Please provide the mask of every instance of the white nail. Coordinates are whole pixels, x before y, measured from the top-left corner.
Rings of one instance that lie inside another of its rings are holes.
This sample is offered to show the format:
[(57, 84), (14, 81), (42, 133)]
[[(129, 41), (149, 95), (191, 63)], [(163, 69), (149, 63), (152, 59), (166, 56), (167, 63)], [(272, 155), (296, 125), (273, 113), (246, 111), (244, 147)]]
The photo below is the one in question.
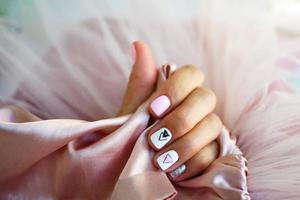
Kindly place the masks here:
[(176, 151), (172, 150), (171, 150), (169, 151), (168, 151), (164, 153), (157, 158), (157, 162), (162, 170), (165, 170), (172, 166), (172, 165), (178, 161), (179, 157)]
[(171, 140), (172, 136), (171, 132), (166, 128), (162, 128), (160, 129), (154, 133), (152, 134), (150, 138), (152, 143), (157, 149), (161, 149), (164, 146)]
[(179, 176), (185, 172), (186, 170), (186, 166), (187, 165), (183, 164), (181, 165), (173, 171), (169, 173), (170, 176), (174, 178), (178, 177)]

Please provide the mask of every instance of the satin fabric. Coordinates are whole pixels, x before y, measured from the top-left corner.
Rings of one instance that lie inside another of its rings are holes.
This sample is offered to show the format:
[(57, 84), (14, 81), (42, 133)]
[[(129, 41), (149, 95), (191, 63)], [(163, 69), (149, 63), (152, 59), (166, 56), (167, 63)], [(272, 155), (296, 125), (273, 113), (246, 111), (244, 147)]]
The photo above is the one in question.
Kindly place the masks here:
[[(0, 199), (7, 199), (136, 199), (250, 199), (247, 191), (246, 174), (246, 161), (239, 149), (235, 144), (235, 140), (230, 137), (228, 131), (224, 128), (218, 140), (220, 147), (220, 152), (219, 156), (204, 173), (189, 180), (182, 181), (175, 185), (170, 181), (165, 173), (153, 167), (152, 162), (153, 151), (149, 148), (146, 137), (148, 131), (152, 126), (148, 127), (149, 116), (147, 110), (148, 102), (144, 102), (136, 112), (130, 115), (90, 122), (72, 119), (65, 119), (43, 120), (23, 109), (13, 106), (3, 107), (0, 111), (0, 156), (1, 160), (0, 167)], [(163, 68), (160, 73), (162, 81), (170, 75), (170, 71)]]

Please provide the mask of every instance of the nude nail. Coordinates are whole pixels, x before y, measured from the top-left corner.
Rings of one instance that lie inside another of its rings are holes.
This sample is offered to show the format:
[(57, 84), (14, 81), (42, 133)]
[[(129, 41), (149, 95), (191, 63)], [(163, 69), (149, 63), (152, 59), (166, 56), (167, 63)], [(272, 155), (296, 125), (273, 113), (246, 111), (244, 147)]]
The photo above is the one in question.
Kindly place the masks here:
[(162, 115), (169, 107), (171, 104), (170, 100), (167, 96), (163, 95), (158, 97), (153, 101), (152, 102), (150, 106), (152, 111), (158, 116)]

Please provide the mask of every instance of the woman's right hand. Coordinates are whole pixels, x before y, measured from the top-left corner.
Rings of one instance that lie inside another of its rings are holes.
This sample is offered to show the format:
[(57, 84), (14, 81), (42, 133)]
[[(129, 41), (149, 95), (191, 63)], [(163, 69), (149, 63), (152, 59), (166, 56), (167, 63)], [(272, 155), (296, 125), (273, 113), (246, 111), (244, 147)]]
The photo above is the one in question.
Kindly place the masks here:
[(123, 106), (120, 113), (125, 114), (135, 111), (137, 107), (147, 99), (150, 98), (149, 113), (156, 119), (161, 119), (149, 132), (148, 137), (149, 145), (156, 153), (153, 159), (153, 165), (169, 174), (169, 178), (175, 182), (182, 181), (202, 173), (218, 156), (218, 144), (214, 141), (221, 131), (222, 123), (219, 117), (212, 112), (216, 104), (216, 96), (211, 90), (201, 86), (203, 81), (204, 77), (200, 70), (192, 65), (187, 65), (180, 68), (176, 71), (154, 91), (156, 85), (157, 75), (157, 71), (150, 49), (143, 42), (136, 42), (133, 44), (136, 52), (136, 57), (127, 90), (123, 102)]

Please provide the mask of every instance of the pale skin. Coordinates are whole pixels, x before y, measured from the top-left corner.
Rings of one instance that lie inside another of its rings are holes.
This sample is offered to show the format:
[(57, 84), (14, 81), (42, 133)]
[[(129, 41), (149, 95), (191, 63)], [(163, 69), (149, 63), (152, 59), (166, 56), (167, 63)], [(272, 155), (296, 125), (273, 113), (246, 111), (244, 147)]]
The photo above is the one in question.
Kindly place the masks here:
[[(160, 168), (156, 159), (162, 154), (170, 150), (174, 150), (178, 153), (179, 157), (178, 161), (164, 171), (169, 174), (184, 163), (186, 166), (186, 171), (177, 177), (168, 176), (174, 182), (178, 182), (200, 174), (217, 158), (219, 151), (219, 146), (215, 140), (221, 132), (222, 126), (222, 121), (213, 111), (216, 105), (216, 96), (213, 91), (202, 86), (204, 79), (203, 73), (196, 67), (192, 65), (186, 65), (181, 67), (156, 89), (156, 85), (158, 74), (156, 66), (150, 49), (144, 42), (134, 42), (133, 46), (135, 54), (135, 62), (133, 66), (126, 92), (124, 96), (122, 105), (118, 115), (122, 115), (134, 112), (145, 100), (153, 101), (158, 97), (163, 95), (168, 97), (170, 101), (170, 105), (167, 110), (158, 116), (153, 111), (150, 106), (148, 110), (153, 119), (160, 119), (159, 123), (152, 127), (148, 134), (149, 145), (156, 153), (152, 160), (155, 167)], [(150, 138), (153, 133), (161, 128), (166, 128), (170, 130), (173, 136), (167, 144), (160, 149), (156, 148)]]

